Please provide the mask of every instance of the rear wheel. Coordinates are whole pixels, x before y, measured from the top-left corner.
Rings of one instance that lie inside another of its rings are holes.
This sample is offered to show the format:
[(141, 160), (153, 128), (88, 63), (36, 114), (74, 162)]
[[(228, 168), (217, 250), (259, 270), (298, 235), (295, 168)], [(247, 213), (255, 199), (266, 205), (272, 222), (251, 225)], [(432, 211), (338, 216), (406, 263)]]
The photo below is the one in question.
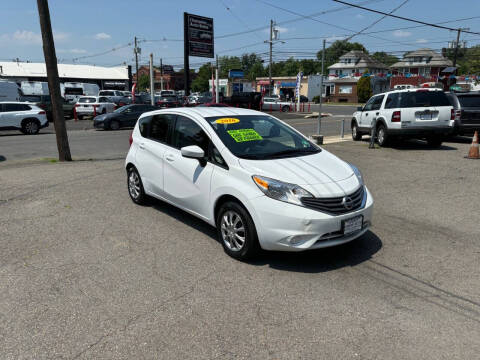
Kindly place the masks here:
[(254, 223), (246, 209), (238, 203), (229, 201), (222, 205), (217, 215), (217, 227), (218, 235), (226, 253), (233, 258), (241, 260), (246, 260), (251, 258), (258, 254), (260, 248)]
[(128, 191), (132, 201), (139, 205), (144, 205), (147, 201), (147, 196), (145, 193), (142, 181), (138, 172), (136, 168), (133, 166), (127, 170), (127, 179)]
[(381, 124), (380, 124), (377, 129), (377, 141), (380, 146), (383, 147), (387, 146), (389, 141), (385, 125)]
[(282, 107), (282, 112), (288, 112), (290, 109), (290, 107), (286, 105)]
[(362, 138), (362, 134), (358, 132), (358, 126), (355, 120), (352, 124), (352, 129), (351, 127), (352, 133), (352, 139), (355, 141), (360, 141)]
[(427, 141), (428, 146), (433, 148), (437, 148), (441, 147), (443, 140), (441, 136), (431, 136), (426, 139)]
[(40, 129), (40, 125), (37, 119), (27, 119), (23, 121), (22, 126), (22, 132), (25, 134), (29, 135), (33, 135), (38, 134), (38, 133)]

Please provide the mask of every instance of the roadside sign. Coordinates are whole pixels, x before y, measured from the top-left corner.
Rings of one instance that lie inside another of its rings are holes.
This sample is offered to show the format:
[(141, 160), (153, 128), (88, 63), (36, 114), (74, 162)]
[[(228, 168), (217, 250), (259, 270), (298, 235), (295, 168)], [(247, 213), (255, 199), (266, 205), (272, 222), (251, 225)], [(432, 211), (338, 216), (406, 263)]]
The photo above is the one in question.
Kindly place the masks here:
[(232, 69), (230, 71), (229, 69), (228, 77), (231, 78), (243, 78), (244, 76), (244, 72), (242, 70)]
[(163, 74), (173, 74), (174, 72), (173, 66), (169, 65), (163, 65), (162, 68)]
[(188, 38), (184, 40), (188, 42), (188, 55), (191, 56), (214, 58), (214, 37), (213, 20), (214, 19), (191, 14), (187, 14), (186, 31)]

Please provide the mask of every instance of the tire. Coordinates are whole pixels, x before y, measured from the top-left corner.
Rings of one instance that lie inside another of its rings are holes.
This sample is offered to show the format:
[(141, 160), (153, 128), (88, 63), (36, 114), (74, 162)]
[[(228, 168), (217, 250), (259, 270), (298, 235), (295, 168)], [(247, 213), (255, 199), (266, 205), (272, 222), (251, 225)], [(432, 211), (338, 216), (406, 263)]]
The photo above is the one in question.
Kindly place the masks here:
[(78, 120), (83, 120), (84, 119), (83, 115), (77, 115)]
[(440, 148), (442, 144), (443, 140), (441, 136), (431, 136), (426, 139), (427, 141), (428, 146), (434, 148)]
[(111, 121), (109, 126), (110, 130), (118, 130), (120, 127), (120, 123), (118, 121), (114, 120)]
[(22, 133), (26, 134), (27, 135), (37, 135), (40, 129), (40, 124), (38, 120), (34, 119), (25, 119), (22, 123), (22, 130), (21, 128)]
[(147, 202), (147, 196), (145, 193), (142, 181), (140, 176), (136, 168), (133, 166), (127, 170), (127, 187), (130, 197), (135, 204), (141, 205), (145, 205)]
[(218, 236), (226, 253), (233, 258), (240, 260), (248, 260), (258, 255), (260, 248), (254, 223), (246, 209), (237, 202), (230, 201), (223, 204), (218, 212), (216, 220)]
[(362, 138), (362, 134), (358, 132), (358, 126), (355, 120), (352, 124), (352, 129), (351, 127), (352, 133), (352, 139), (355, 141), (360, 141)]
[(284, 112), (288, 112), (290, 109), (290, 107), (286, 105), (282, 107), (281, 111)]
[(377, 142), (381, 147), (385, 147), (388, 146), (389, 142), (389, 139), (385, 125), (381, 124), (377, 127), (376, 135), (377, 141)]
[(104, 107), (103, 110), (102, 109), (101, 114), (106, 114), (106, 110)]

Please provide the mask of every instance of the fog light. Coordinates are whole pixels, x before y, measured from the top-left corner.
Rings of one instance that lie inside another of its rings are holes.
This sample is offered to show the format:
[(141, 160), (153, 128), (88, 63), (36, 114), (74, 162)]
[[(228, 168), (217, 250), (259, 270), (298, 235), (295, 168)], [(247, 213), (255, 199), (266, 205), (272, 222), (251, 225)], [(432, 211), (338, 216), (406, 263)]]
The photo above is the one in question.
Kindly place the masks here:
[(312, 235), (296, 235), (298, 236), (293, 236), (288, 238), (288, 243), (292, 245), (298, 245), (303, 243), (311, 239), (312, 237)]

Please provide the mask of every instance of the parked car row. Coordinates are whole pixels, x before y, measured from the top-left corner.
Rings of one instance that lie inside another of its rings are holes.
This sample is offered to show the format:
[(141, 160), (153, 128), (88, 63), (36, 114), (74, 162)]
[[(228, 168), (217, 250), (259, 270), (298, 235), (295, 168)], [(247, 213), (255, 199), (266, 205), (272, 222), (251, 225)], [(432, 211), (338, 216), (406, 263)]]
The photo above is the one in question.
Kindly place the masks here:
[(375, 130), (376, 140), (380, 146), (388, 146), (393, 140), (400, 139), (414, 138), (426, 140), (431, 147), (440, 147), (445, 138), (450, 135), (469, 133), (480, 129), (480, 93), (444, 93), (441, 89), (427, 88), (419, 88), (417, 89), (407, 89), (395, 90), (372, 96), (363, 107), (359, 107), (352, 117), (351, 124), (352, 138), (356, 141), (361, 140), (363, 135), (368, 134)]

